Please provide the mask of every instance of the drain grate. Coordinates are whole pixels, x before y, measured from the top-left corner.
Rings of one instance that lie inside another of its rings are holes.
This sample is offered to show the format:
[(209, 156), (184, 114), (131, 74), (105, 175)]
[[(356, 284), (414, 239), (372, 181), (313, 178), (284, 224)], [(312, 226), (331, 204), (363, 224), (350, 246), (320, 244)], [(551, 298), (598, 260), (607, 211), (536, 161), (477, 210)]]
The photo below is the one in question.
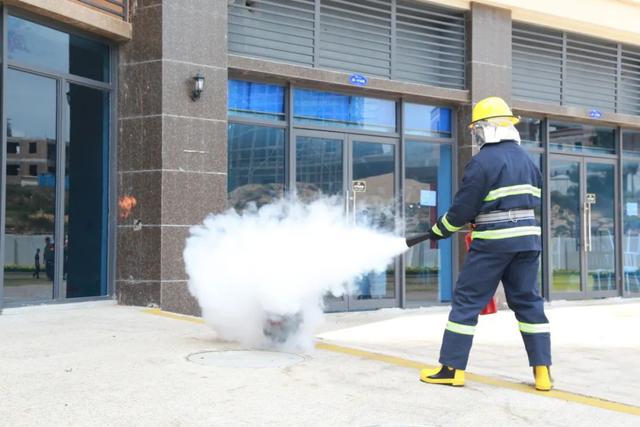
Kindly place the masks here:
[(285, 368), (302, 362), (306, 359), (298, 354), (270, 351), (228, 350), (222, 351), (205, 351), (191, 354), (186, 359), (190, 361), (202, 365), (227, 368)]

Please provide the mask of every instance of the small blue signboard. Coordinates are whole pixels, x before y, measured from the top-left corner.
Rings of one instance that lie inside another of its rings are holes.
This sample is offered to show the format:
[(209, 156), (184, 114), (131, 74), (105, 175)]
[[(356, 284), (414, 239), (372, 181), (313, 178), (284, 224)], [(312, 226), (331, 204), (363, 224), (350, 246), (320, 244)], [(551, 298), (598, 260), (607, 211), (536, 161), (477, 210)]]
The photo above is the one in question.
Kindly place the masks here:
[(589, 111), (589, 117), (592, 118), (598, 119), (602, 117), (602, 112), (599, 111), (594, 109), (594, 110)]
[(358, 86), (366, 86), (368, 83), (368, 78), (362, 75), (358, 74), (352, 74), (349, 79), (351, 83), (352, 84)]

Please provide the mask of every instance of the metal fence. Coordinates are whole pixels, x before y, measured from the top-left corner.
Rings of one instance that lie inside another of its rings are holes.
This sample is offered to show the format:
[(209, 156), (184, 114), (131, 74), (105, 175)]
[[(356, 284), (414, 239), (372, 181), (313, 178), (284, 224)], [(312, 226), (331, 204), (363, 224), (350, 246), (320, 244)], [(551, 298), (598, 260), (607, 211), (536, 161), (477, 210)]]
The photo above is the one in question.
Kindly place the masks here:
[(228, 45), (230, 53), (263, 58), (306, 66), (360, 73), (368, 75), (458, 89), (465, 89), (466, 32), (464, 12), (446, 9), (408, 0), (363, 0), (356, 2), (344, 0), (234, 0), (229, 7), (229, 32)]
[(563, 105), (572, 105), (630, 114), (640, 114), (640, 48), (601, 39), (520, 23), (514, 22), (512, 36), (513, 98)]

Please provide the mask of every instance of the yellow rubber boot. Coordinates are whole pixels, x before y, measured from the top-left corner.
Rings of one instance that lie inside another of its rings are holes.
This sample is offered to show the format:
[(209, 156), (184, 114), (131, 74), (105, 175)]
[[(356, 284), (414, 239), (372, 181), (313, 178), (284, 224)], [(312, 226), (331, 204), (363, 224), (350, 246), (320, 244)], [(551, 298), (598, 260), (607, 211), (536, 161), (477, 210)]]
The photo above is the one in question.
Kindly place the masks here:
[(553, 381), (551, 376), (549, 366), (535, 366), (534, 368), (535, 388), (540, 391), (550, 391), (553, 387)]
[(464, 386), (465, 378), (465, 371), (444, 366), (441, 366), (435, 369), (422, 369), (420, 373), (420, 379), (422, 382), (434, 384), (441, 384), (455, 386), (459, 387)]

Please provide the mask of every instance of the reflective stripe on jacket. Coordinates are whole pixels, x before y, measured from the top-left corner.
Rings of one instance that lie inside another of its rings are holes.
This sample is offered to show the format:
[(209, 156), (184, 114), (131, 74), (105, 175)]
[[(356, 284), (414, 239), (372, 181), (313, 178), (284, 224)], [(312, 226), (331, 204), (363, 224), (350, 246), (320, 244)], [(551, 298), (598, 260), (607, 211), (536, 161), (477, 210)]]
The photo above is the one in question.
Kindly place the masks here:
[[(432, 232), (442, 237), (448, 237), (475, 219), (477, 215), (497, 211), (506, 211), (520, 209), (534, 209), (540, 206), (542, 181), (541, 173), (529, 156), (515, 141), (503, 141), (495, 144), (485, 144), (480, 151), (465, 167), (462, 183), (449, 210), (432, 226)], [(478, 224), (473, 233), (472, 249), (491, 252), (514, 252), (534, 250), (541, 250), (540, 238), (541, 230), (535, 218), (515, 221), (503, 221), (487, 224)]]

